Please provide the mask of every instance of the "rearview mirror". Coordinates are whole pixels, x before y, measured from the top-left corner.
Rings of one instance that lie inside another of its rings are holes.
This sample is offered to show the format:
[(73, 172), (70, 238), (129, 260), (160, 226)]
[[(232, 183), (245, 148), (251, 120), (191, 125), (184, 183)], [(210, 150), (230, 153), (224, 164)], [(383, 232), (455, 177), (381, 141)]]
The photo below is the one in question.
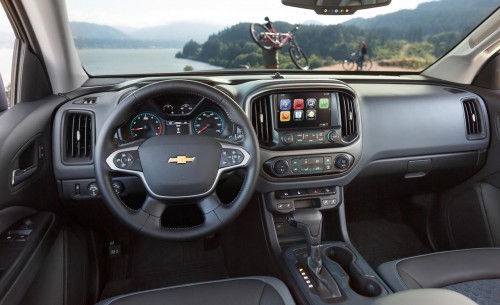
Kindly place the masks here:
[(391, 0), (282, 0), (282, 4), (289, 6), (314, 10), (317, 14), (328, 15), (349, 15), (354, 14), (358, 10), (362, 9), (366, 9), (389, 5), (391, 2)]

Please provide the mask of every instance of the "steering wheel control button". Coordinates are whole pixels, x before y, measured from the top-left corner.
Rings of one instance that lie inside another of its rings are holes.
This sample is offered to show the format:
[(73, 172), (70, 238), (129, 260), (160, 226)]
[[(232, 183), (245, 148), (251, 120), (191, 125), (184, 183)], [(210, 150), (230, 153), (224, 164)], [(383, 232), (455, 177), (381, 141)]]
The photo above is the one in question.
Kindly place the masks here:
[(141, 169), (139, 157), (139, 154), (137, 150), (133, 150), (131, 151), (123, 151), (118, 153), (114, 156), (113, 161), (114, 165), (119, 169), (130, 170), (140, 171)]
[(238, 165), (242, 163), (244, 159), (244, 155), (243, 154), (240, 150), (236, 149), (227, 148), (223, 148), (222, 150), (220, 163), (218, 167), (223, 168), (231, 166)]
[[(354, 159), (351, 155), (344, 153), (339, 154), (306, 156), (281, 157), (274, 159), (270, 159), (264, 163), (264, 167), (265, 171), (274, 176), (281, 177), (326, 174), (339, 174), (348, 170), (353, 163)], [(287, 164), (290, 164), (290, 169), (287, 169)]]
[(276, 174), (277, 173), (279, 175), (283, 175), (289, 172), (290, 169), (289, 164), (286, 160), (279, 160), (274, 164), (273, 168)]
[(113, 181), (112, 184), (114, 190), (117, 195), (119, 195), (123, 193), (124, 191), (124, 186), (122, 182), (120, 181)]

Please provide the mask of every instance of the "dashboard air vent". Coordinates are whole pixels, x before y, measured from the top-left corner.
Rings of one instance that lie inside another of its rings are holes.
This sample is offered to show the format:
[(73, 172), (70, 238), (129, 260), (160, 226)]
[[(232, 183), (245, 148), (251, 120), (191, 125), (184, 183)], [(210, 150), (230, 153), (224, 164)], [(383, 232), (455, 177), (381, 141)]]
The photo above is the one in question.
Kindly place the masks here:
[(252, 101), (251, 106), (251, 112), (252, 124), (259, 140), (262, 143), (267, 143), (272, 142), (272, 123), (271, 119), (272, 113), (270, 100), (268, 96), (264, 96), (256, 99)]
[(465, 119), (467, 132), (467, 138), (470, 140), (481, 139), (485, 138), (483, 123), (483, 119), (482, 119), (480, 107), (475, 99), (464, 99), (462, 102), (465, 115)]
[(73, 102), (73, 104), (78, 104), (89, 105), (93, 105), (97, 103), (97, 97), (89, 97)]
[(357, 137), (358, 133), (357, 114), (353, 97), (347, 94), (340, 92), (339, 97), (341, 117), (341, 122), (342, 124), (341, 129), (342, 133), (342, 137), (344, 141), (349, 142), (353, 140)]
[(89, 112), (67, 112), (64, 121), (63, 137), (64, 145), (63, 160), (68, 163), (90, 163), (92, 160), (94, 143), (93, 126), (93, 115)]

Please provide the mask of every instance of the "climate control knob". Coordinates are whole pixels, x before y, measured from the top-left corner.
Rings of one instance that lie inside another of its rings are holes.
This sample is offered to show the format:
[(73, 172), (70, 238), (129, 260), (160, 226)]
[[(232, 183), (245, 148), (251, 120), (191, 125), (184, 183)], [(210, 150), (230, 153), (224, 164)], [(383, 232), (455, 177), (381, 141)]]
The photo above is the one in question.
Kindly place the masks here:
[(348, 156), (343, 154), (336, 156), (334, 163), (335, 168), (339, 169), (340, 170), (346, 170), (349, 168), (350, 164), (350, 160)]
[(288, 172), (290, 168), (288, 162), (285, 160), (279, 160), (274, 163), (273, 168), (274, 172), (279, 175), (283, 175), (287, 173)]

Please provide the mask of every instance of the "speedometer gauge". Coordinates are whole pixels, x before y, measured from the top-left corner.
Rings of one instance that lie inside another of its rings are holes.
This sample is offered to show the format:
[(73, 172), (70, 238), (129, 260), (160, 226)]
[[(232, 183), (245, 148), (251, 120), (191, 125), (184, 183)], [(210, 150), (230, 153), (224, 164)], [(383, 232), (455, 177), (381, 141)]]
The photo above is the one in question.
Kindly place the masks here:
[(130, 132), (134, 139), (148, 138), (161, 135), (163, 130), (163, 126), (162, 122), (160, 118), (153, 114), (148, 112), (144, 112), (137, 115), (133, 118), (130, 124)]
[(221, 136), (224, 130), (224, 121), (221, 115), (214, 111), (204, 111), (197, 116), (194, 121), (194, 130), (196, 134), (210, 136)]

